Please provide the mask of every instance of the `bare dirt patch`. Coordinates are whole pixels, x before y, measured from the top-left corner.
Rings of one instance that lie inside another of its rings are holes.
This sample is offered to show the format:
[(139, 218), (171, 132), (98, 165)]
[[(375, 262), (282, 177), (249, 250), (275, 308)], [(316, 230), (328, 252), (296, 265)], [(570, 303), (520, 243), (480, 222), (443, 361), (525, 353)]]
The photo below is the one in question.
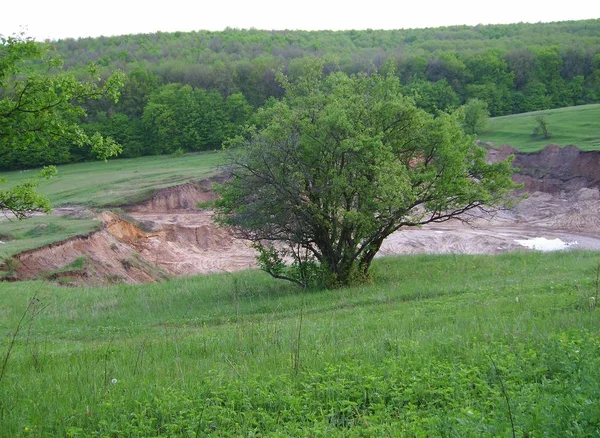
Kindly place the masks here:
[[(27, 251), (15, 256), (16, 262), (11, 278), (17, 280), (40, 278), (55, 280), (62, 284), (80, 285), (84, 284), (139, 283), (161, 280), (173, 275), (182, 275), (240, 270), (254, 267), (254, 252), (245, 242), (234, 239), (227, 230), (216, 226), (212, 220), (212, 211), (196, 209), (196, 203), (213, 200), (216, 195), (210, 190), (212, 181), (204, 181), (197, 184), (187, 184), (158, 191), (153, 198), (139, 205), (129, 207), (125, 215), (119, 216), (111, 212), (103, 212), (96, 217), (102, 222), (101, 230), (86, 236), (79, 236), (34, 250)], [(68, 269), (70, 265), (81, 259), (85, 260), (84, 267), (77, 270)], [(72, 214), (70, 209), (60, 214)]]
[[(120, 217), (108, 211), (97, 216), (103, 225), (100, 231), (22, 253), (15, 257), (13, 279), (45, 278), (64, 284), (108, 284), (117, 282), (136, 283), (161, 280), (170, 276), (241, 270), (255, 267), (255, 251), (245, 242), (234, 239), (229, 232), (213, 224), (211, 211), (196, 209), (197, 203), (214, 200), (215, 196), (211, 189), (213, 179), (194, 184), (187, 184), (160, 190), (148, 201), (127, 208), (126, 214)], [(491, 161), (500, 160), (511, 154), (515, 154), (516, 179), (530, 195), (511, 211), (501, 211), (492, 216), (482, 212), (474, 212), (467, 225), (457, 220), (419, 228), (402, 230), (389, 237), (384, 243), (379, 255), (427, 253), (455, 253), (492, 254), (517, 250), (528, 250), (516, 241), (536, 238), (561, 239), (573, 248), (600, 249), (600, 152), (582, 152), (574, 147), (559, 148), (552, 144), (539, 153), (519, 153), (509, 147), (491, 149), (488, 156)], [(76, 209), (61, 214), (90, 214)]]
[(511, 155), (515, 155), (514, 166), (518, 169), (513, 179), (524, 186), (520, 193), (528, 193), (528, 197), (520, 202), (513, 210), (497, 212), (493, 215), (475, 212), (469, 219), (469, 225), (456, 220), (440, 224), (434, 224), (418, 229), (405, 229), (394, 234), (385, 241), (379, 254), (384, 255), (424, 253), (451, 253), (494, 254), (509, 251), (526, 249), (516, 241), (538, 238), (560, 239), (573, 248), (600, 250), (600, 151), (584, 152), (573, 146), (561, 148), (555, 145), (549, 145), (538, 153), (520, 153), (508, 146), (490, 149), (488, 156), (489, 161), (500, 161)]

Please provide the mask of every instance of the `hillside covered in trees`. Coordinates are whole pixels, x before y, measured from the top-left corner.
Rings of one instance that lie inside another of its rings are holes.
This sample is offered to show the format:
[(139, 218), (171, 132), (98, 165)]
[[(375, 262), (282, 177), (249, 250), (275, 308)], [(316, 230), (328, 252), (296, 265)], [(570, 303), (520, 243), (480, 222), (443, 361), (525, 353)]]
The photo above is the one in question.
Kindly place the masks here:
[[(96, 64), (99, 74), (105, 76), (117, 69), (125, 70), (126, 77), (120, 101), (95, 101), (87, 104), (87, 117), (82, 120), (85, 129), (109, 136), (121, 144), (125, 157), (219, 148), (224, 140), (250, 121), (255, 110), (282, 95), (283, 91), (275, 76), (279, 70), (293, 79), (311, 59), (323, 59), (326, 73), (339, 70), (349, 73), (392, 73), (400, 77), (405, 94), (413, 96), (418, 106), (432, 112), (453, 110), (471, 99), (485, 101), (492, 116), (600, 102), (600, 19), (553, 23), (464, 26), (403, 30), (297, 31), (275, 31), (228, 29), (220, 32), (202, 31), (146, 34), (45, 41), (50, 56), (63, 59), (62, 69), (84, 75), (90, 61)], [(54, 145), (48, 154), (37, 153), (35, 157), (18, 156), (0, 143), (0, 166), (9, 169), (89, 159), (88, 152), (66, 143)]]

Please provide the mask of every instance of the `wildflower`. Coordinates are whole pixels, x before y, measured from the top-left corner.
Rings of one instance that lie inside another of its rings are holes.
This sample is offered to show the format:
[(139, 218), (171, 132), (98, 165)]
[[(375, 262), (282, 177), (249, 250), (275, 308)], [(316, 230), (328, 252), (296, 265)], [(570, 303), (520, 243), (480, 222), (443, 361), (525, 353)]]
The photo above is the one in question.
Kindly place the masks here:
[(30, 431), (30, 428), (26, 426), (25, 428), (24, 426), (24, 432), (26, 432), (26, 433)]

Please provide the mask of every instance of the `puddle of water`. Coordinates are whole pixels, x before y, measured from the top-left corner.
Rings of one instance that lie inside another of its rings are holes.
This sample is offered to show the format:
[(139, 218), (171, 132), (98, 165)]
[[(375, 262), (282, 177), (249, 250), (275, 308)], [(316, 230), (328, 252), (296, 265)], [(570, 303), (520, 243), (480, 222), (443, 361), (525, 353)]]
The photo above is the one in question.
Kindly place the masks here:
[(577, 245), (577, 241), (569, 242), (565, 242), (558, 238), (554, 239), (547, 239), (543, 237), (538, 237), (536, 238), (522, 240), (514, 239), (517, 243), (528, 248), (541, 251), (550, 251), (563, 250), (568, 248), (573, 245)]

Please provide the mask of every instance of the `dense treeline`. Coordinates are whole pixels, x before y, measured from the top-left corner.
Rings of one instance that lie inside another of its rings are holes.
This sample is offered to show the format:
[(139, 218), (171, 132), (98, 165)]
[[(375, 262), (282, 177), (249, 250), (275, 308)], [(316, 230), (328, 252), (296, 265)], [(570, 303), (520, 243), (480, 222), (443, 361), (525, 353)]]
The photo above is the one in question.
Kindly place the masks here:
[[(286, 31), (237, 30), (161, 33), (63, 40), (46, 43), (51, 53), (64, 59), (64, 69), (83, 72), (91, 60), (105, 74), (118, 68), (128, 72), (120, 103), (98, 102), (88, 105), (87, 129), (109, 135), (122, 144), (125, 156), (165, 153), (181, 150), (203, 150), (217, 147), (247, 121), (254, 109), (283, 93), (276, 79), (276, 71), (281, 70), (293, 79), (313, 57), (324, 59), (326, 72), (341, 70), (347, 73), (393, 72), (399, 76), (406, 93), (414, 97), (418, 105), (429, 111), (451, 110), (474, 98), (486, 101), (492, 116), (589, 103), (600, 102), (600, 19), (554, 23), (464, 26), (403, 30), (325, 31)], [(55, 163), (86, 159), (80, 150), (66, 145), (57, 145), (51, 156)], [(10, 160), (9, 154), (3, 153), (3, 169), (23, 165)]]

